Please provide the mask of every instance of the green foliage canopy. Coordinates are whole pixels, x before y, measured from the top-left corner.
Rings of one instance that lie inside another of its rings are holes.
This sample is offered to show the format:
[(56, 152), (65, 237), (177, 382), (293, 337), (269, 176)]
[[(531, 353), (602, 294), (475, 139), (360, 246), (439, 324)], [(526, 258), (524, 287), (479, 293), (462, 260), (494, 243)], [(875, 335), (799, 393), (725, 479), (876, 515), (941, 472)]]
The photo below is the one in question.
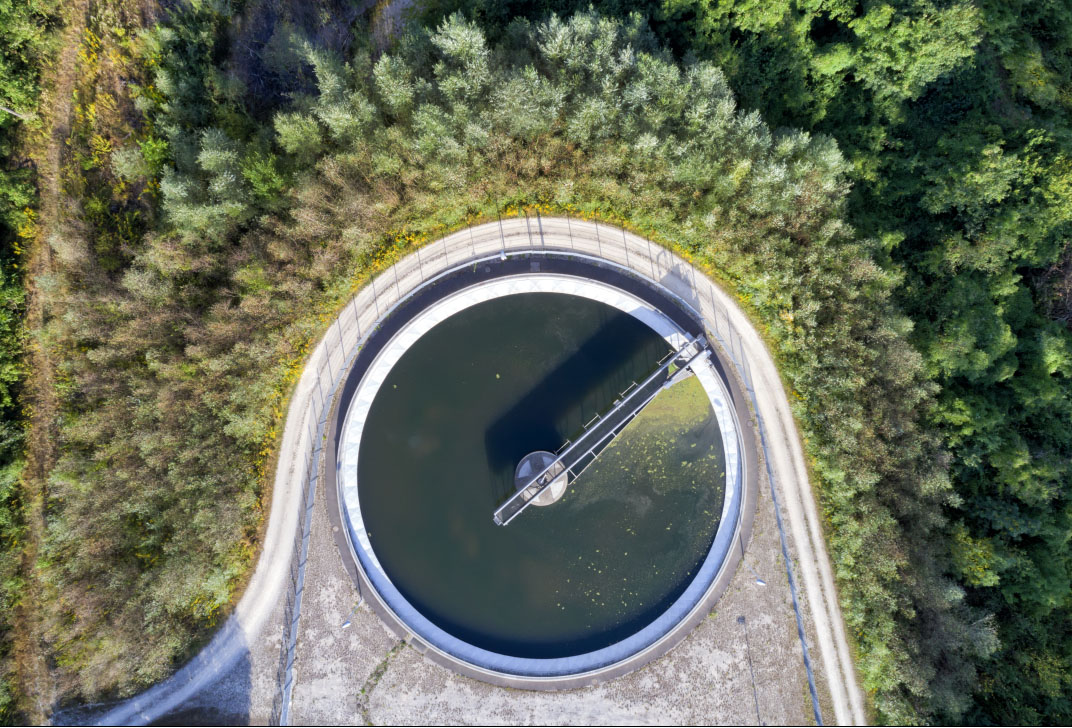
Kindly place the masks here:
[[(53, 477), (56, 495), (48, 574), (66, 600), (54, 619), (60, 662), (83, 674), (86, 696), (121, 685), (136, 663), (140, 682), (159, 676), (226, 602), (246, 565), (259, 511), (260, 463), (292, 365), (319, 325), (310, 311), (330, 310), (360, 276), (412, 234), (433, 234), (506, 205), (535, 202), (602, 215), (654, 233), (720, 269), (766, 325), (792, 390), (820, 485), (845, 613), (857, 642), (862, 678), (882, 718), (896, 723), (933, 719), (1035, 723), (1072, 714), (1072, 561), (1070, 335), (1050, 314), (1062, 303), (1052, 281), (1067, 277), (1072, 191), (1069, 123), (1072, 14), (1064, 3), (965, 1), (711, 3), (705, 0), (610, 3), (563, 21), (577, 2), (448, 1), (423, 6), (427, 26), (379, 57), (364, 47), (342, 57), (281, 32), (264, 44), (265, 66), (287, 102), (273, 114), (228, 71), (228, 17), (210, 3), (183, 6), (143, 41), (156, 78), (138, 97), (154, 133), (112, 156), (116, 175), (160, 186), (164, 223), (144, 236), (127, 236), (105, 260), (89, 241), (65, 243), (62, 283), (66, 313), (50, 334), (71, 356), (63, 371), (65, 459)], [(106, 585), (94, 573), (100, 563), (120, 564)], [(101, 508), (98, 532), (83, 530)]]
[[(164, 225), (132, 246), (123, 271), (102, 270), (93, 256), (73, 248), (64, 258), (64, 313), (51, 332), (67, 349), (63, 459), (53, 475), (54, 517), (49, 538), (48, 577), (65, 599), (54, 619), (59, 661), (78, 675), (84, 695), (134, 687), (122, 679), (137, 664), (137, 683), (157, 678), (226, 603), (245, 568), (241, 546), (256, 527), (265, 437), (279, 420), (278, 404), (304, 344), (320, 329), (318, 311), (330, 310), (359, 277), (402, 240), (451, 228), (509, 205), (536, 203), (602, 215), (657, 234), (730, 276), (769, 328), (799, 403), (810, 452), (822, 476), (837, 565), (867, 682), (897, 716), (930, 697), (936, 683), (955, 695), (973, 676), (965, 652), (986, 650), (989, 632), (960, 601), (960, 590), (943, 576), (947, 558), (920, 534), (945, 530), (939, 506), (951, 499), (934, 440), (918, 427), (933, 395), (921, 359), (906, 342), (911, 326), (890, 300), (900, 277), (874, 264), (882, 243), (858, 237), (845, 222), (849, 167), (830, 137), (769, 129), (756, 114), (739, 112), (722, 71), (708, 61), (674, 62), (638, 16), (619, 22), (590, 12), (536, 23), (511, 23), (494, 46), (478, 26), (454, 14), (432, 31), (405, 36), (395, 52), (375, 58), (367, 48), (341, 59), (298, 40), (279, 74), (293, 86), (292, 102), (267, 124), (254, 124), (242, 112), (242, 94), (220, 79), (214, 40), (228, 19), (198, 5), (146, 38), (159, 97), (145, 108), (158, 134), (141, 142), (141, 151), (168, 149), (171, 161), (160, 173)], [(120, 150), (115, 168), (129, 175), (149, 174), (161, 164)]]
[(33, 235), (37, 199), (33, 171), (24, 151), (25, 126), (34, 120), (38, 100), (40, 69), (51, 48), (56, 5), (54, 0), (0, 0), (0, 191), (0, 722), (17, 722), (16, 693), (10, 655), (14, 611), (21, 596), (21, 543), (23, 531), (20, 490), (23, 434), (22, 413), (17, 399), (23, 374), (21, 364), (23, 337), (24, 294), (22, 284), (20, 244)]

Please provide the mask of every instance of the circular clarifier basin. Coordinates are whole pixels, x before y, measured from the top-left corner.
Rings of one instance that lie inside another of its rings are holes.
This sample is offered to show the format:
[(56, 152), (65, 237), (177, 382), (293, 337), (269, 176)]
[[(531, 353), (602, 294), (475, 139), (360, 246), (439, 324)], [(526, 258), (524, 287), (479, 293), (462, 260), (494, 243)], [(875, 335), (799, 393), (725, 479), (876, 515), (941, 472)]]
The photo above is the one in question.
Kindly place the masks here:
[(561, 473), (536, 503), (503, 527), (493, 522), (492, 513), (593, 421), (654, 370), (678, 341), (623, 307), (582, 295), (524, 290), (463, 305), (434, 323), (396, 332), (388, 361), (369, 368), (350, 405), (340, 447), (339, 474), (344, 517), (361, 569), (394, 615), (436, 649), (470, 665), (511, 675), (556, 676), (587, 672), (621, 661), (658, 640), (697, 603), (724, 558), (714, 544), (727, 511), (726, 492), (739, 482), (739, 458), (731, 457), (734, 472), (727, 478), (726, 446), (737, 447), (725, 411), (712, 396), (710, 376), (689, 376), (662, 390), (581, 473)]

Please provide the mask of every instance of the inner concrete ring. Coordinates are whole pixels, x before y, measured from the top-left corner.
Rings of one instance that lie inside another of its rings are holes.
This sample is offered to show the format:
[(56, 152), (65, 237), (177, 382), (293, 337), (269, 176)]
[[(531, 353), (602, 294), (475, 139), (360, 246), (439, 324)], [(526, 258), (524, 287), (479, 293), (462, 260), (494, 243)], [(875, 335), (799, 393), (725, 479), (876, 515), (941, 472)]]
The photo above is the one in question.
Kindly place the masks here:
[(362, 596), (392, 630), (429, 658), (459, 672), (491, 683), (529, 689), (565, 689), (607, 680), (640, 667), (678, 644), (710, 611), (732, 578), (750, 533), (757, 492), (756, 441), (746, 394), (727, 354), (716, 343), (712, 359), (696, 371), (719, 422), (727, 461), (725, 498), (720, 525), (703, 565), (681, 596), (658, 618), (631, 636), (611, 646), (580, 655), (551, 659), (520, 658), (487, 651), (458, 639), (430, 622), (404, 599), (381, 568), (365, 534), (357, 486), (357, 460), (364, 419), (383, 379), (409, 346), (439, 322), (458, 311), (482, 301), (514, 293), (548, 291), (579, 295), (607, 303), (644, 321), (676, 348), (705, 329), (702, 317), (685, 302), (660, 284), (614, 262), (587, 255), (545, 249), (504, 252), (475, 259), (431, 275), (396, 304), (361, 345), (335, 395), (329, 426), (326, 470), (328, 499), (338, 546)]

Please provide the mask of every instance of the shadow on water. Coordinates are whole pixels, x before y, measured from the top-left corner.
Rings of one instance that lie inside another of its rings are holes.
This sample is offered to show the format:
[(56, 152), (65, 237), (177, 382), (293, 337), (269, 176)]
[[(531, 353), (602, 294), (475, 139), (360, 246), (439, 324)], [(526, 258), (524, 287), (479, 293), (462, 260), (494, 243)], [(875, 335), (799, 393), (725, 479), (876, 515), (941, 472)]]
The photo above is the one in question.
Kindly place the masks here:
[(594, 333), (538, 383), (493, 421), (485, 432), (485, 450), (490, 471), (500, 476), (495, 480), (497, 492), (491, 494), (496, 504), (514, 492), (513, 470), (524, 456), (536, 450), (556, 451), (569, 439), (575, 438), (595, 415), (606, 411), (633, 381), (639, 381), (657, 367), (658, 362), (671, 348), (660, 339), (654, 340), (648, 327), (627, 313), (614, 311)]

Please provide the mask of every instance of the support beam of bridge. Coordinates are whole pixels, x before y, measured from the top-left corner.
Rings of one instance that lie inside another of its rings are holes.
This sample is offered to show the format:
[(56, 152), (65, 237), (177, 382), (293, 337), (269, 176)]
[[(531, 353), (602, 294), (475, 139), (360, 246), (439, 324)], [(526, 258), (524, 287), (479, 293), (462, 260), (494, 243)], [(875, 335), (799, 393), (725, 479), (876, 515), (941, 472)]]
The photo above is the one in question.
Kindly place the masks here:
[(690, 341), (666, 360), (650, 375), (594, 420), (576, 440), (567, 444), (556, 458), (520, 488), (495, 511), (493, 518), (497, 525), (507, 525), (528, 506), (565, 471), (570, 481), (575, 480), (598, 456), (642, 409), (650, 403), (662, 388), (676, 382), (695, 362), (711, 353), (706, 337), (701, 335)]

